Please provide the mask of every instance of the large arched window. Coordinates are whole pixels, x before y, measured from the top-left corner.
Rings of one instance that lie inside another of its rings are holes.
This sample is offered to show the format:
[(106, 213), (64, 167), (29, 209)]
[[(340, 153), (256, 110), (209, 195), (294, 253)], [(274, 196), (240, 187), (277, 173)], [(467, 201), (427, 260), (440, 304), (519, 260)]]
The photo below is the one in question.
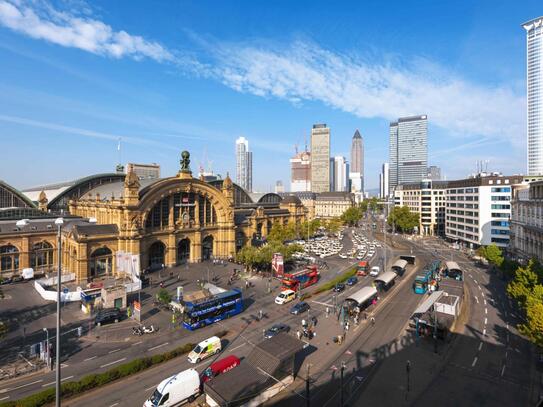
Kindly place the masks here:
[(181, 224), (185, 227), (187, 226), (192, 227), (197, 221), (202, 225), (209, 225), (217, 223), (218, 220), (215, 208), (210, 199), (202, 195), (191, 192), (179, 192), (172, 195), (172, 200), (169, 195), (156, 203), (149, 213), (146, 220), (146, 227), (163, 229), (168, 227), (170, 219), (169, 214), (173, 208), (173, 220), (174, 224)]
[(15, 246), (7, 244), (9, 245), (0, 246), (0, 271), (15, 271), (19, 269), (19, 251)]
[(34, 244), (32, 247), (30, 255), (30, 265), (33, 269), (37, 270), (41, 268), (50, 268), (53, 264), (53, 248), (51, 244), (45, 241)]
[(90, 271), (90, 278), (98, 277), (106, 275), (111, 275), (112, 273), (113, 255), (111, 250), (105, 246), (101, 248), (97, 249), (91, 254), (89, 263)]
[(187, 238), (180, 240), (177, 247), (177, 260), (178, 264), (183, 264), (187, 262), (190, 258), (190, 240)]

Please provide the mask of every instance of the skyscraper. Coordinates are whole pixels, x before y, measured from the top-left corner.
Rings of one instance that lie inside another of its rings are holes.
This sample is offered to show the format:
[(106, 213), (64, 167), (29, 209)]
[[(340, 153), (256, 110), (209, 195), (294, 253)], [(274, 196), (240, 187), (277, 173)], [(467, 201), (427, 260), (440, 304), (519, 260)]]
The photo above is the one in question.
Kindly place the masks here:
[(284, 186), (281, 180), (277, 180), (279, 181), (276, 181), (274, 192), (278, 194), (280, 193), (284, 193)]
[(311, 190), (318, 193), (330, 191), (330, 129), (324, 124), (314, 124), (311, 133)]
[(252, 191), (252, 152), (249, 151), (249, 147), (248, 140), (243, 137), (239, 137), (236, 141), (236, 183), (240, 186), (246, 190), (250, 192)]
[(349, 178), (351, 182), (352, 188), (355, 192), (363, 192), (364, 188), (364, 154), (363, 139), (360, 134), (358, 128), (354, 134), (352, 138), (351, 153), (351, 163), (350, 167)]
[(527, 138), (527, 162), (529, 175), (538, 175), (543, 174), (543, 17), (540, 17), (527, 22), (522, 25), (527, 34)]
[(300, 192), (311, 191), (311, 155), (308, 151), (304, 151), (300, 153), (297, 153), (294, 157), (290, 159), (291, 167), (291, 183), (290, 192)]
[(441, 180), (441, 171), (440, 167), (436, 166), (429, 166), (427, 172), (427, 176), (430, 180), (434, 181), (438, 181)]
[(330, 159), (330, 167), (331, 171), (330, 176), (330, 191), (349, 192), (349, 180), (348, 176), (349, 172), (349, 165), (345, 157), (341, 156), (336, 156)]
[(427, 176), (427, 115), (400, 118), (395, 122), (390, 123), (389, 136), (390, 136), (389, 153), (390, 168), (389, 173), (389, 193), (392, 193), (396, 186), (404, 183), (419, 182)]
[(382, 165), (382, 169), (380, 175), (380, 198), (386, 198), (389, 194), (389, 163), (383, 163)]

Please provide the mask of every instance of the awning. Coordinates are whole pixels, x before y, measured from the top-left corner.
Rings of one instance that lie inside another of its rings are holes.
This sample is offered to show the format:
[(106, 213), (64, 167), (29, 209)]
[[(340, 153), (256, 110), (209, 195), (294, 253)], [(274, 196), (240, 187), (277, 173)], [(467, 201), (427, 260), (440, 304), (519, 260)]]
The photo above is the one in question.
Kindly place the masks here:
[(399, 276), (395, 273), (396, 272), (388, 271), (384, 273), (379, 277), (375, 278), (375, 281), (380, 281), (384, 283), (385, 285), (390, 283), (392, 281)]
[(406, 260), (400, 259), (393, 264), (392, 268), (396, 268), (396, 267), (404, 270), (408, 263)]
[(421, 304), (419, 305), (413, 314), (413, 317), (417, 317), (423, 314), (428, 311), (437, 300), (442, 296), (444, 292), (442, 291), (435, 291)]

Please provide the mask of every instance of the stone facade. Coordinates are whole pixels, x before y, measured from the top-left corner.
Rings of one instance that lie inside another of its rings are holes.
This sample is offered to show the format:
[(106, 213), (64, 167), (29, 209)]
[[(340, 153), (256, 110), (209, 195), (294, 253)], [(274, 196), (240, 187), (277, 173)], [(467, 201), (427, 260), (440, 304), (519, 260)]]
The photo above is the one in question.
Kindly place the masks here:
[(543, 181), (532, 182), (528, 185), (520, 185), (513, 188), (511, 215), (511, 237), (509, 249), (518, 256), (525, 259), (534, 258), (543, 261)]

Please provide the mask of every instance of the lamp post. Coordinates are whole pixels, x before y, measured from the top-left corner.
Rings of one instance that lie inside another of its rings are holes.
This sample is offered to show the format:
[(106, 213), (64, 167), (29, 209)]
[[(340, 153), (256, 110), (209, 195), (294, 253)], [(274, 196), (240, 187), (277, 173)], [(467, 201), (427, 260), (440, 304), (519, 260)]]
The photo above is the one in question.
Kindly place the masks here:
[(61, 255), (62, 257), (62, 245), (61, 232), (63, 224), (63, 218), (57, 218), (55, 221), (55, 225), (57, 225), (58, 237), (58, 250), (57, 254), (58, 260), (57, 289), (57, 311), (56, 328), (57, 332), (56, 337), (56, 351), (55, 355), (56, 359), (56, 407), (60, 407), (61, 390), (60, 387), (61, 383), (60, 360), (60, 318), (61, 288), (62, 262)]

